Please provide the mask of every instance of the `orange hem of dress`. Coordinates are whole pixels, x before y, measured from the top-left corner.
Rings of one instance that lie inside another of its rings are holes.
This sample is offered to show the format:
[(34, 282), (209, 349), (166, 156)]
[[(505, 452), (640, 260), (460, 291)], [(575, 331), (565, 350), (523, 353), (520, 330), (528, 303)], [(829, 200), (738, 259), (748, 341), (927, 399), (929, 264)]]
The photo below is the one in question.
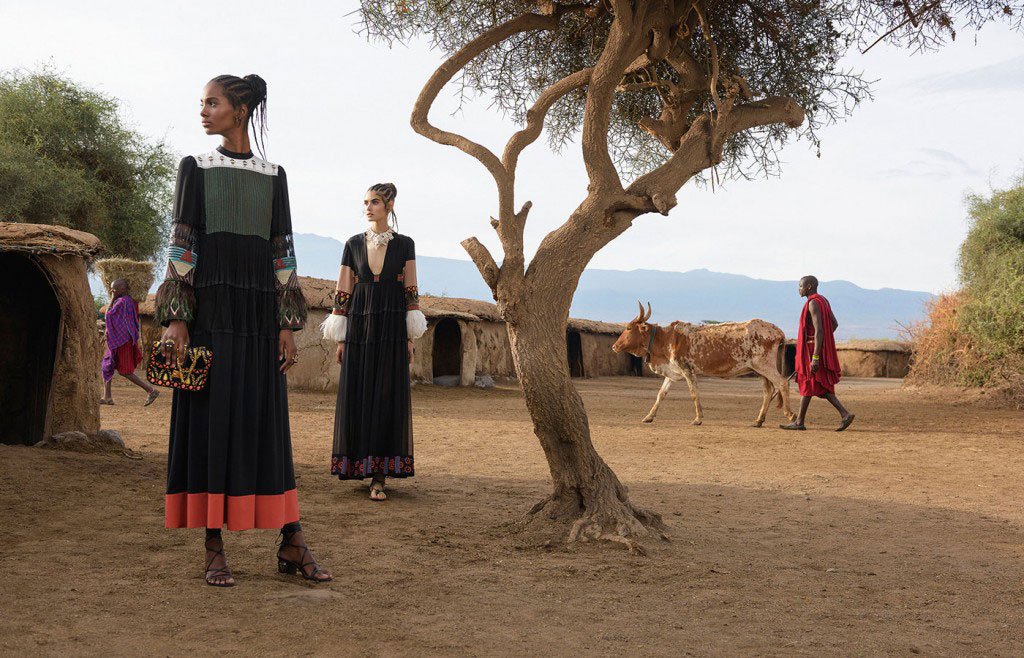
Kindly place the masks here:
[(279, 528), (284, 525), (299, 520), (299, 514), (296, 489), (292, 489), (276, 495), (258, 495), (230, 496), (225, 494), (203, 493), (178, 493), (165, 495), (165, 528), (220, 528), (225, 526), (232, 531), (260, 528)]

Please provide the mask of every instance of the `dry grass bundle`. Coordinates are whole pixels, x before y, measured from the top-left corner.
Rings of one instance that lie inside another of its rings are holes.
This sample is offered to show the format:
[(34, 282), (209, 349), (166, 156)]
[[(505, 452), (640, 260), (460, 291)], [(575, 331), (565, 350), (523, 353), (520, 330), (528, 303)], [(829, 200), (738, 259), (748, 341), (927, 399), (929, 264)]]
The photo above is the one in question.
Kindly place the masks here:
[(996, 356), (976, 345), (974, 340), (963, 330), (961, 317), (964, 307), (969, 301), (965, 293), (961, 292), (941, 295), (928, 304), (928, 319), (908, 329), (914, 348), (907, 382), (914, 384), (927, 384), (983, 387), (991, 392), (1003, 403), (1020, 408), (1024, 407), (1024, 359), (1011, 355)]
[(125, 279), (129, 285), (129, 294), (139, 305), (146, 301), (149, 290), (155, 280), (154, 263), (147, 261), (138, 261), (121, 258), (108, 258), (95, 261), (95, 267), (108, 294), (108, 298), (112, 298), (111, 291), (111, 283), (118, 279)]

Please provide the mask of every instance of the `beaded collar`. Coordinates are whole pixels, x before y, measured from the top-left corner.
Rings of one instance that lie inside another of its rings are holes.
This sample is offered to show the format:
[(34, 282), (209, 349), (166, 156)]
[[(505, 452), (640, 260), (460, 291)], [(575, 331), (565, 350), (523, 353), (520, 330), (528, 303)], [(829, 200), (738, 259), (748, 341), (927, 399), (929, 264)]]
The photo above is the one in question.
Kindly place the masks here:
[(365, 231), (365, 236), (374, 246), (379, 248), (385, 245), (392, 240), (395, 236), (394, 230), (390, 228), (382, 233), (375, 233), (372, 228)]

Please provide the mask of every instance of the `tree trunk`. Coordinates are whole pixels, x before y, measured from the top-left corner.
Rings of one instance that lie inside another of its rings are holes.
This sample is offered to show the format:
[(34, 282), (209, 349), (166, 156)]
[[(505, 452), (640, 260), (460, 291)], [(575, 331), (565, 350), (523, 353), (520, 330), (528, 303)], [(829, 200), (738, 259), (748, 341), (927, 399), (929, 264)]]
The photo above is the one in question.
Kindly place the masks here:
[(530, 517), (545, 518), (554, 523), (571, 524), (568, 541), (595, 539), (615, 541), (626, 545), (632, 553), (643, 553), (643, 548), (633, 540), (653, 534), (664, 539), (664, 526), (659, 515), (636, 507), (630, 502), (626, 489), (596, 451), (591, 441), (587, 416), (582, 399), (570, 381), (567, 362), (566, 329), (569, 305), (575, 286), (571, 281), (561, 280), (557, 286), (544, 286), (541, 294), (525, 293), (520, 296), (516, 321), (507, 324), (515, 366), (535, 431), (547, 458), (553, 483), (553, 492), (530, 511)]

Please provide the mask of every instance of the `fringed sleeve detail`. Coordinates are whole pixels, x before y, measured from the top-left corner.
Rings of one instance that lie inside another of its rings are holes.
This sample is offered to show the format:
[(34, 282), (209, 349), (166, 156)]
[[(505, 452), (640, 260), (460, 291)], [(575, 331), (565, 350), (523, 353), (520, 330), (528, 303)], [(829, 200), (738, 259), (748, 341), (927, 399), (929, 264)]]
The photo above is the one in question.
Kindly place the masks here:
[(416, 309), (407, 311), (406, 316), (406, 322), (408, 338), (414, 340), (420, 338), (425, 332), (427, 328), (427, 323), (424, 315), (421, 310)]
[(296, 261), (293, 242), (291, 234), (272, 236), (271, 243), (273, 254), (273, 265), (276, 281), (277, 312), (279, 328), (297, 331), (303, 329), (308, 313), (307, 304), (298, 281)]
[(278, 289), (277, 294), (278, 320), (280, 329), (287, 329), (298, 331), (303, 329), (306, 321), (308, 312), (307, 303), (301, 289), (297, 288)]
[(340, 342), (346, 341), (347, 333), (347, 316), (333, 313), (326, 316), (320, 327), (324, 339)]
[(180, 320), (190, 323), (194, 318), (196, 306), (196, 298), (193, 286), (183, 280), (167, 278), (158, 288), (155, 301), (155, 313), (156, 319), (161, 325), (166, 326), (173, 320)]

